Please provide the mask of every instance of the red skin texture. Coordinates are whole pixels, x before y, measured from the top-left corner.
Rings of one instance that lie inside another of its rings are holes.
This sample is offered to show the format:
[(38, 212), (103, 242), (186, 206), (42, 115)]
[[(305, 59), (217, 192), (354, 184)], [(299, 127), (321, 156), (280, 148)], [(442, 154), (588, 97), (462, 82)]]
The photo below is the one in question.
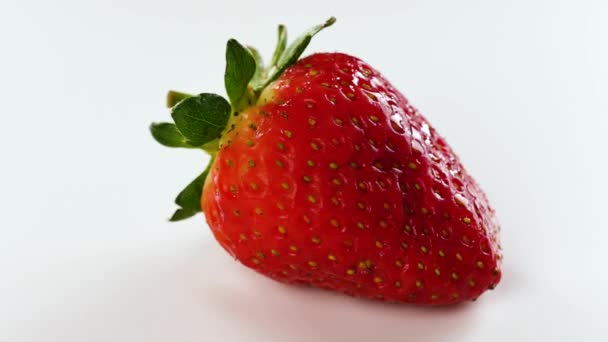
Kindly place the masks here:
[(281, 282), (302, 283), (363, 297), (431, 305), (450, 304), (473, 299), (499, 282), (501, 253), (498, 238), (499, 225), (484, 193), (464, 169), (455, 154), (418, 111), (378, 72), (357, 58), (339, 53), (313, 54), (297, 62), (266, 90), (257, 106), (251, 107), (231, 120), (234, 127), (224, 136), (203, 192), (203, 210), (216, 239), (233, 256), (250, 268)]

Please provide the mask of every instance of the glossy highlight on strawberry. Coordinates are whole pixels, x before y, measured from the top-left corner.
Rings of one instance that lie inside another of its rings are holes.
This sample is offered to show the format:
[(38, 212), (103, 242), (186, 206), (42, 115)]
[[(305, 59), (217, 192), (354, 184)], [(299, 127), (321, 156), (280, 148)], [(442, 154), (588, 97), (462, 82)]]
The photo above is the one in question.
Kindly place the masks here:
[[(502, 256), (498, 238), (499, 226), (492, 208), (483, 192), (463, 167), (454, 152), (415, 107), (376, 70), (359, 59), (342, 53), (318, 53), (293, 62), (273, 77), (276, 66), (257, 70), (263, 81), (249, 82), (243, 99), (233, 105), (220, 136), (202, 145), (214, 158), (203, 178), (195, 180), (195, 198), (202, 193), (202, 209), (217, 241), (234, 257), (248, 267), (281, 282), (303, 284), (339, 291), (350, 295), (391, 301), (433, 305), (451, 304), (475, 299), (488, 289), (494, 288), (501, 279), (500, 263)], [(181, 210), (186, 208), (182, 191)]]

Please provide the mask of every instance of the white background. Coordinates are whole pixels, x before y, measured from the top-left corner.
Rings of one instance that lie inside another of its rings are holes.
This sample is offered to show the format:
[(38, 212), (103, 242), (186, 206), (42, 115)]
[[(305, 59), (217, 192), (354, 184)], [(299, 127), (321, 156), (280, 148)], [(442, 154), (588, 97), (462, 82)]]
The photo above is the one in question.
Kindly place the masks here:
[[(607, 255), (608, 227), (606, 215), (608, 126), (608, 4), (604, 1), (342, 1), (184, 1), (2, 1), (0, 5), (0, 341), (181, 341), (608, 341), (605, 321), (608, 316)], [(206, 157), (193, 151), (171, 150), (157, 145), (148, 134), (149, 122), (169, 119), (163, 97), (169, 88), (192, 92), (223, 92), (224, 44), (230, 36), (258, 47), (268, 58), (274, 44), (276, 23), (287, 23), (292, 36), (334, 14), (339, 21), (313, 41), (308, 51), (340, 51), (359, 56), (384, 73), (422, 111), (453, 146), (492, 199), (503, 226), (504, 277), (498, 288), (473, 303), (447, 308), (424, 308), (359, 300), (328, 292), (280, 285), (251, 272), (230, 259), (213, 240), (200, 215), (186, 222), (170, 224), (166, 220), (174, 208), (172, 197), (202, 169)]]

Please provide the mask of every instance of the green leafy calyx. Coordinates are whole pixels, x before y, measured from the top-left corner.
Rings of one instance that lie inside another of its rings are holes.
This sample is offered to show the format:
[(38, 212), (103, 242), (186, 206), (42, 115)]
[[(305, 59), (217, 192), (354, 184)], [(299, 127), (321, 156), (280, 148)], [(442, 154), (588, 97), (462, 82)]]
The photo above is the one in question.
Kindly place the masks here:
[(309, 29), (288, 45), (286, 28), (282, 25), (278, 25), (278, 37), (276, 47), (269, 65), (264, 64), (261, 56), (254, 47), (244, 46), (234, 39), (228, 40), (226, 47), (226, 66), (224, 76), (225, 89), (229, 101), (219, 95), (208, 93), (195, 95), (174, 91), (169, 92), (166, 99), (167, 107), (171, 108), (171, 117), (175, 123), (153, 123), (149, 128), (154, 139), (164, 146), (176, 148), (202, 149), (211, 155), (211, 160), (206, 169), (180, 192), (175, 201), (179, 207), (170, 219), (172, 221), (179, 221), (190, 217), (201, 211), (201, 200), (204, 183), (216, 154), (219, 140), (229, 124), (229, 117), (256, 103), (261, 93), (270, 83), (278, 78), (286, 69), (297, 61), (315, 34), (336, 22), (332, 17), (323, 23)]

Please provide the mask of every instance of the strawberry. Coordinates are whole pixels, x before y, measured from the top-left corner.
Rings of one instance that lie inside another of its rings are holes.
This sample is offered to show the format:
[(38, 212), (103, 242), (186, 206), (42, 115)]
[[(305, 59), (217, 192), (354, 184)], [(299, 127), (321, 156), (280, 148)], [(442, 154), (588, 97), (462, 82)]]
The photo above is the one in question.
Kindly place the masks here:
[(358, 58), (340, 53), (319, 53), (297, 60), (314, 34), (333, 23), (333, 18), (307, 32), (286, 48), (286, 30), (279, 26), (279, 43), (269, 67), (264, 67), (255, 49), (244, 47), (234, 40), (227, 42), (225, 83), (230, 103), (219, 96), (205, 93), (195, 96), (174, 92), (168, 94), (174, 123), (152, 124), (152, 133), (159, 142), (172, 147), (201, 148), (213, 157), (208, 168), (179, 195), (175, 202), (181, 206), (171, 220), (187, 218), (202, 210), (216, 239), (225, 250), (246, 266), (277, 281), (312, 285), (356, 296), (392, 301), (434, 305), (449, 304), (475, 299), (487, 289), (493, 289), (501, 278), (500, 265), (501, 253), (498, 238), (499, 225), (484, 193), (463, 167), (453, 151), (416, 108), (376, 70)]

